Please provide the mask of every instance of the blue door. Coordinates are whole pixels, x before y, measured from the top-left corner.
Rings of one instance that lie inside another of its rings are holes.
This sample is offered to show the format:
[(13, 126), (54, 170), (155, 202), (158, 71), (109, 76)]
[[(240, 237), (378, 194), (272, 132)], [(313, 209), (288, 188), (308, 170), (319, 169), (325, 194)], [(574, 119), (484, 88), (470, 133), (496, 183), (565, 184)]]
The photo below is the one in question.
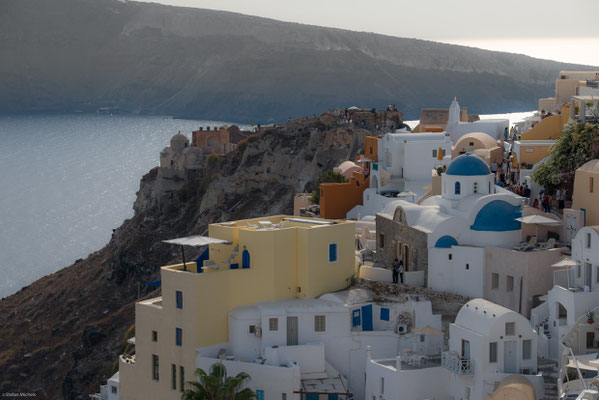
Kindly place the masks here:
[(362, 330), (365, 331), (372, 331), (373, 329), (373, 320), (372, 309), (372, 305), (370, 304), (371, 305), (362, 306)]
[(242, 255), (242, 268), (245, 269), (250, 268), (250, 255), (248, 251), (249, 250), (243, 250)]
[(352, 326), (359, 326), (361, 322), (360, 319), (360, 309), (355, 309), (357, 310), (353, 310), (352, 315)]
[(306, 400), (319, 400), (319, 394), (315, 393), (310, 393), (306, 394)]

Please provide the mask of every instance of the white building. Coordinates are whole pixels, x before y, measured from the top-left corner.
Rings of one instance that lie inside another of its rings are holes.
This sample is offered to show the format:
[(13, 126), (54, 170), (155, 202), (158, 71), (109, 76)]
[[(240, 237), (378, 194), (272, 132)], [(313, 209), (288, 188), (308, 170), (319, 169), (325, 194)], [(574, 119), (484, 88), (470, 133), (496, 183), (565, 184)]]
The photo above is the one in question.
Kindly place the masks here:
[[(550, 265), (562, 258), (559, 249), (536, 250), (523, 252), (514, 249), (522, 239), (522, 227), (517, 218), (521, 217), (523, 198), (515, 194), (494, 185), (494, 177), (485, 162), (477, 156), (466, 153), (454, 159), (442, 176), (441, 195), (428, 197), (419, 205), (399, 200), (394, 203), (395, 210), (377, 215), (377, 257), (391, 247), (393, 253), (391, 258), (404, 259), (404, 265), (411, 267), (427, 254), (426, 272), (428, 289), (451, 292), (471, 297), (481, 297), (492, 301), (528, 316), (534, 296), (544, 294), (552, 287), (552, 272)], [(420, 240), (421, 233), (425, 234), (426, 240)]]
[(118, 371), (110, 378), (109, 378), (106, 385), (100, 385), (100, 393), (90, 395), (91, 400), (119, 400), (119, 373)]
[(440, 354), (443, 343), (442, 335), (423, 335), (411, 332), (418, 327), (441, 331), (441, 316), (432, 314), (430, 301), (422, 297), (407, 298), (402, 302), (374, 302), (372, 293), (362, 289), (351, 290), (327, 294), (318, 299), (293, 299), (259, 303), (252, 306), (237, 307), (229, 312), (229, 342), (218, 346), (197, 349), (196, 367), (207, 369), (222, 357), (230, 375), (243, 370), (251, 375), (250, 387), (269, 399), (277, 398), (298, 399), (298, 391), (315, 400), (314, 395), (348, 397), (350, 392), (356, 399), (364, 399), (364, 381), (366, 361), (366, 348), (370, 346), (376, 356), (395, 356), (405, 349), (422, 354)]
[[(563, 269), (554, 270), (554, 285), (547, 295), (546, 301), (531, 311), (531, 321), (538, 331), (539, 337), (539, 354), (558, 361), (563, 350), (559, 345), (562, 340), (573, 328), (579, 319), (585, 316), (585, 313), (599, 307), (599, 226), (581, 228), (572, 241), (572, 264), (576, 264)], [(599, 333), (593, 324), (582, 324), (576, 332), (576, 348), (580, 354), (599, 351)], [(599, 321), (599, 313), (595, 316)]]
[(506, 129), (509, 129), (509, 119), (487, 119), (471, 122), (460, 122), (460, 107), (455, 97), (450, 106), (448, 122), (446, 126), (446, 132), (450, 135), (452, 144), (456, 144), (461, 137), (466, 134), (476, 132), (482, 132), (487, 134), (497, 141), (504, 141), (504, 133)]
[(404, 132), (400, 133), (388, 133), (382, 138), (378, 140), (378, 148), (379, 162), (373, 164), (370, 174), (370, 187), (363, 192), (363, 205), (358, 205), (348, 212), (347, 217), (352, 218), (372, 216), (379, 212), (388, 204), (398, 199), (397, 196), (402, 192), (413, 192), (411, 196), (402, 197), (408, 201), (415, 202), (428, 192), (427, 186), (431, 185), (432, 170), (437, 167), (449, 164), (451, 157), (451, 140), (445, 133), (419, 133)]
[(367, 365), (366, 399), (384, 398), (390, 400), (408, 400), (434, 398), (438, 400), (463, 399), (485, 399), (487, 394), (492, 394), (497, 385), (510, 375), (521, 375), (530, 381), (534, 388), (537, 400), (544, 398), (544, 382), (541, 374), (537, 374), (536, 335), (527, 319), (518, 313), (482, 299), (473, 299), (461, 308), (454, 323), (450, 325), (449, 338), (449, 351), (443, 353), (441, 361), (430, 359), (424, 364), (415, 366), (396, 358), (378, 359), (369, 359)]

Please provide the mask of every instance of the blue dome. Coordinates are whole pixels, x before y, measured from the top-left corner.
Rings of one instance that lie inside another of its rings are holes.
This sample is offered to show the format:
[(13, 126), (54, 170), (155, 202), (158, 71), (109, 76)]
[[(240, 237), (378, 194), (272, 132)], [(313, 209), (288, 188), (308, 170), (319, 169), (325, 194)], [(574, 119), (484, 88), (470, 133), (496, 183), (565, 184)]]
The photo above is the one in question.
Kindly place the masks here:
[(453, 246), (458, 246), (458, 242), (457, 241), (454, 237), (447, 235), (445, 235), (438, 239), (435, 245), (436, 248), (450, 248)]
[(516, 219), (522, 216), (520, 205), (513, 205), (503, 200), (493, 200), (480, 209), (476, 216), (474, 223), (470, 228), (471, 230), (478, 231), (492, 231), (499, 232), (521, 230), (521, 223)]
[(450, 163), (448, 168), (446, 172), (447, 175), (466, 176), (470, 176), (487, 175), (491, 173), (490, 169), (482, 159), (475, 155), (469, 153), (465, 153), (457, 157)]

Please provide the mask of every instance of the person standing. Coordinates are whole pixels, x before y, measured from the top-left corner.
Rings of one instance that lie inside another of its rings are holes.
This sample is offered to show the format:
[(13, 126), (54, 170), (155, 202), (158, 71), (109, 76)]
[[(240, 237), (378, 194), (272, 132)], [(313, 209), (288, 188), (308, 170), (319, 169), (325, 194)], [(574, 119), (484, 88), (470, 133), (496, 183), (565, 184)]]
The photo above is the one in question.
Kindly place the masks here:
[(399, 279), (401, 284), (403, 285), (404, 283), (404, 276), (403, 278), (404, 272), (404, 267), (402, 259), (401, 261), (400, 259), (398, 268), (399, 274)]
[(399, 262), (397, 258), (394, 261), (393, 265), (392, 263), (392, 273), (393, 283), (398, 283), (399, 271)]

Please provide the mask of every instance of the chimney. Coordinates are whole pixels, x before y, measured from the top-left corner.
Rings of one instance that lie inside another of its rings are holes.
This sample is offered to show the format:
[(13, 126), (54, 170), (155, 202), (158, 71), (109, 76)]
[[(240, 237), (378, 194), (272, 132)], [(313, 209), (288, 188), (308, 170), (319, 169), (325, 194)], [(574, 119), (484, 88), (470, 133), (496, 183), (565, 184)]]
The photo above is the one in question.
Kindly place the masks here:
[(398, 355), (396, 357), (396, 369), (398, 372), (401, 371), (401, 357), (402, 356)]

